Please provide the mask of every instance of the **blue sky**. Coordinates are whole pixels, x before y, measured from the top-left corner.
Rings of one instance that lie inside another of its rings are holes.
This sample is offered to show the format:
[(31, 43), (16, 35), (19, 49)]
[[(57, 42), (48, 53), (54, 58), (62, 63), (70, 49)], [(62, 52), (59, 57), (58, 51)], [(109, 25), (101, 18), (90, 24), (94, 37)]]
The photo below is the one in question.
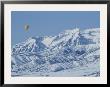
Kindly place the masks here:
[[(12, 11), (11, 16), (11, 29), (12, 35), (11, 37), (12, 41), (12, 45), (14, 45), (27, 39), (30, 37), (37, 36), (45, 36), (56, 35), (63, 31), (67, 29), (71, 29), (77, 27), (81, 29), (94, 28), (99, 28), (100, 26), (100, 12), (98, 11)], [(25, 24), (29, 24), (30, 27), (28, 31), (27, 30), (26, 32), (24, 28)]]

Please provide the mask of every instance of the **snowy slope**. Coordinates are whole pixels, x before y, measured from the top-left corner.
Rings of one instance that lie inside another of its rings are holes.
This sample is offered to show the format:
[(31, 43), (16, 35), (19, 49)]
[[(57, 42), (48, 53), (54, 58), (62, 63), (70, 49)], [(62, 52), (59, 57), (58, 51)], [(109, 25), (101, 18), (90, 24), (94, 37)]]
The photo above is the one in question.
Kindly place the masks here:
[(100, 33), (99, 29), (87, 29), (83, 30), (77, 29), (73, 29), (69, 30), (65, 30), (65, 31), (60, 33), (59, 35), (55, 36), (36, 37), (32, 37), (23, 42), (19, 43), (12, 47), (12, 58), (11, 62), (12, 72), (12, 76), (54, 76), (99, 76), (100, 74), (100, 68), (99, 64), (100, 60)]

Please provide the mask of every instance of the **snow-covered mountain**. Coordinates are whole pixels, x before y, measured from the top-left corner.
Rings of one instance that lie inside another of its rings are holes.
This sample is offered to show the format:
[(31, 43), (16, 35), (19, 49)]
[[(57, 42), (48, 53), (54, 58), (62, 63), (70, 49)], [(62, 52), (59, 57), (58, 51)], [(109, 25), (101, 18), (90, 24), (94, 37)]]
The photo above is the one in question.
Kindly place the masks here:
[(99, 76), (100, 74), (100, 68), (99, 64), (100, 60), (100, 30), (98, 29), (88, 29), (82, 30), (75, 28), (77, 29), (66, 30), (58, 35), (56, 36), (50, 36), (36, 37), (32, 37), (23, 42), (19, 43), (12, 47), (12, 58), (11, 62), (12, 76), (20, 75), (29, 76)]

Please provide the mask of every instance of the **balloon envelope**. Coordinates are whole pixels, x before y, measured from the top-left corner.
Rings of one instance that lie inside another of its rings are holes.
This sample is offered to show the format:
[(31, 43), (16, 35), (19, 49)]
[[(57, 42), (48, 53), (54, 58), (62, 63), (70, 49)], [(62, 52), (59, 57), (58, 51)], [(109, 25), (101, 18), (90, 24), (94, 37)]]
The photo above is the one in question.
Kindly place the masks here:
[(24, 28), (26, 30), (30, 29), (29, 28), (29, 25), (25, 25)]

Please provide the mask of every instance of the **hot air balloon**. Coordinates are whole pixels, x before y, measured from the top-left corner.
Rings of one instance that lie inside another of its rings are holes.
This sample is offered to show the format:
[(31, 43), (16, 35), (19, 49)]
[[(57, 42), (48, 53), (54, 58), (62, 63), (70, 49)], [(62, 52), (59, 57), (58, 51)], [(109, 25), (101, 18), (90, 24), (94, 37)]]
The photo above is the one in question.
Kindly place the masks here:
[(24, 27), (24, 28), (27, 32), (29, 29), (29, 25), (27, 23)]

